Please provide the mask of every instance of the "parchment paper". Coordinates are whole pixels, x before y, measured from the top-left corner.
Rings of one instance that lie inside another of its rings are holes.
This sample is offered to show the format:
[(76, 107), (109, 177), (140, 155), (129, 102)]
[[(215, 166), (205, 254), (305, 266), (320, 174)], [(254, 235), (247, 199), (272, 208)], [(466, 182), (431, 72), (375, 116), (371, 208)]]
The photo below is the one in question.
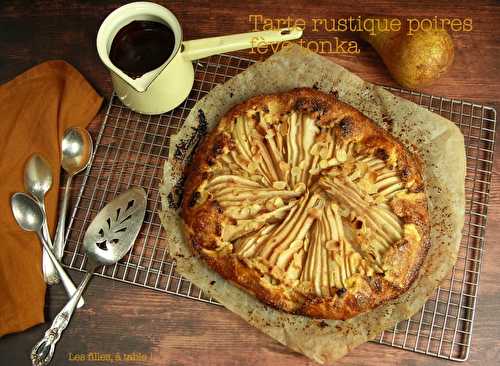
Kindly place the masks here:
[[(409, 318), (418, 311), (452, 268), (457, 258), (464, 218), (464, 200), (465, 152), (463, 136), (457, 126), (448, 120), (404, 99), (395, 96), (382, 88), (368, 83), (331, 61), (298, 46), (292, 46), (275, 54), (265, 61), (253, 65), (224, 84), (216, 87), (195, 105), (178, 134), (172, 138), (169, 157), (165, 164), (163, 181), (160, 187), (162, 202), (161, 220), (166, 231), (170, 253), (177, 263), (177, 271), (232, 311), (260, 330), (287, 346), (320, 363), (330, 363), (341, 357), (360, 344), (376, 337), (385, 329), (392, 327), (399, 321)], [(182, 222), (175, 207), (171, 207), (173, 200), (168, 198), (174, 186), (182, 176), (184, 162), (179, 155), (179, 146), (187, 147), (187, 155), (194, 147), (193, 133), (199, 125), (199, 110), (204, 111), (209, 130), (215, 126), (221, 117), (234, 105), (256, 95), (289, 90), (298, 87), (314, 87), (326, 92), (336, 92), (339, 99), (353, 106), (395, 135), (411, 150), (417, 150), (424, 162), (424, 172), (427, 189), (431, 222), (431, 246), (418, 277), (409, 291), (396, 300), (346, 321), (320, 320), (289, 314), (267, 307), (252, 296), (223, 279), (192, 254), (183, 236)]]

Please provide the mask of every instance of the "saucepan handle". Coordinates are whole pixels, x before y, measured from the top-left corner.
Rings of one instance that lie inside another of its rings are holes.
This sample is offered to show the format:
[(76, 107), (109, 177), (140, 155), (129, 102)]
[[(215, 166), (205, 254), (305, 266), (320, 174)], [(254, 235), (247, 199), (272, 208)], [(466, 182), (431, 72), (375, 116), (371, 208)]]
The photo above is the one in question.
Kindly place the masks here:
[(245, 33), (187, 41), (183, 42), (183, 48), (182, 53), (183, 57), (189, 60), (196, 60), (217, 54), (252, 48), (256, 47), (263, 44), (268, 44), (298, 39), (302, 36), (303, 30), (297, 27), (273, 30)]

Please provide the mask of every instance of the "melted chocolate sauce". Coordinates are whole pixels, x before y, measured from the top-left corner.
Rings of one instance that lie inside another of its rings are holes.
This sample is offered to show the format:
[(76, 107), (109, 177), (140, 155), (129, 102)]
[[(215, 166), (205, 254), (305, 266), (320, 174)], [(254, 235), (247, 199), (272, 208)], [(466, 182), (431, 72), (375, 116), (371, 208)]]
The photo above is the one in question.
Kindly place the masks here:
[(160, 66), (169, 58), (173, 51), (175, 46), (175, 37), (173, 31), (165, 24), (152, 21), (133, 21), (121, 29), (116, 35), (113, 40), (109, 57), (112, 63), (126, 74), (133, 78), (137, 78), (150, 71)]

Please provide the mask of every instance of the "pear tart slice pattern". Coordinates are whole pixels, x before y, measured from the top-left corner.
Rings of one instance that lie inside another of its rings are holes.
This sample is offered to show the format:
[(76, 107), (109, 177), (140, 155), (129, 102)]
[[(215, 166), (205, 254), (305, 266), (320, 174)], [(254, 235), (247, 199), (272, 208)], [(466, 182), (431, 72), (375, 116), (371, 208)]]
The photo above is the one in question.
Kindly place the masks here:
[(286, 93), (255, 97), (234, 107), (205, 139), (195, 155), (186, 180), (182, 211), (187, 238), (193, 249), (216, 271), (267, 304), (287, 312), (322, 318), (347, 319), (393, 299), (407, 290), (416, 276), (428, 248), (429, 228), (427, 202), (419, 159), (404, 148), (401, 143), (357, 110), (332, 96), (312, 89), (297, 89)]

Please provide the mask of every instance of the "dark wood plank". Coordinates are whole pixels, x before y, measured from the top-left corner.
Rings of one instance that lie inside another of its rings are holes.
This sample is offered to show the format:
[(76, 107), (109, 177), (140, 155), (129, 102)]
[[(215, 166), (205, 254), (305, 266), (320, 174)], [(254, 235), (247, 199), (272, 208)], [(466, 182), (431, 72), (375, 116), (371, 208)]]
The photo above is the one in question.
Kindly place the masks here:
[[(314, 363), (276, 343), (223, 308), (95, 277), (86, 294), (87, 306), (77, 313), (57, 348), (54, 365), (74, 364), (68, 360), (78, 353), (96, 352), (105, 354), (141, 352), (147, 360), (122, 363), (129, 365), (196, 365), (200, 364), (235, 365), (271, 364), (276, 365), (310, 365)], [(456, 59), (451, 72), (425, 91), (437, 95), (443, 95), (497, 106), (500, 99), (500, 52), (499, 7), (496, 1), (461, 1), (451, 4), (427, 0), (398, 3), (385, 0), (371, 0), (362, 5), (347, 1), (309, 3), (304, 0), (289, 2), (264, 1), (252, 2), (234, 1), (229, 4), (221, 0), (197, 2), (162, 2), (176, 13), (184, 29), (185, 39), (190, 39), (250, 31), (252, 26), (248, 19), (249, 14), (262, 14), (269, 17), (299, 17), (309, 20), (315, 17), (337, 17), (362, 14), (379, 15), (473, 18), (474, 32), (453, 35), (456, 47)], [(76, 66), (104, 97), (111, 94), (111, 85), (108, 73), (99, 61), (95, 49), (95, 38), (99, 24), (111, 10), (124, 3), (108, 1), (68, 2), (59, 0), (27, 2), (17, 1), (3, 2), (0, 6), (0, 82), (4, 82), (37, 63), (50, 59), (62, 58)], [(492, 178), (486, 249), (484, 256), (472, 347), (468, 365), (491, 365), (500, 363), (500, 297), (498, 279), (500, 271), (496, 261), (500, 256), (500, 247), (494, 243), (500, 235), (500, 163), (497, 152)], [(364, 344), (343, 359), (339, 365), (371, 364), (434, 365), (455, 364), (451, 362), (375, 344)], [(362, 53), (358, 56), (340, 55), (331, 58), (369, 81), (395, 86), (375, 52), (361, 42)], [(0, 363), (8, 365), (29, 365), (28, 352), (46, 329), (47, 323), (22, 333), (6, 336), (0, 340)], [(67, 299), (59, 286), (48, 291), (47, 304), (48, 319), (52, 319)], [(306, 32), (305, 38), (311, 40), (328, 39), (336, 35), (344, 39), (357, 39), (356, 35), (345, 35)], [(94, 132), (99, 128), (102, 114), (90, 126)], [(78, 272), (71, 272), (76, 282), (82, 277)], [(96, 365), (89, 360), (78, 364)], [(237, 54), (249, 57), (248, 50)]]

